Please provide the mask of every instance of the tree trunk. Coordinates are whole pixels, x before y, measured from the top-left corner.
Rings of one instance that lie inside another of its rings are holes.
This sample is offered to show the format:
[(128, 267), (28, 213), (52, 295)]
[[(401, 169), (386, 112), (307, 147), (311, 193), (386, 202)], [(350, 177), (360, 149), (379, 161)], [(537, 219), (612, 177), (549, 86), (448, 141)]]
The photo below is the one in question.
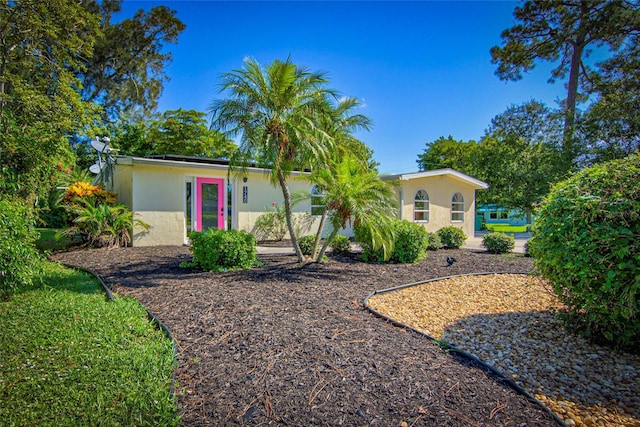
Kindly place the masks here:
[(328, 247), (338, 232), (338, 229), (334, 227), (334, 228), (331, 233), (325, 241), (316, 259), (316, 262), (321, 262), (324, 255)]
[(322, 232), (326, 222), (327, 214), (327, 210), (325, 206), (325, 209), (321, 217), (321, 218), (318, 230), (316, 234), (316, 238), (314, 243), (313, 250), (312, 258), (316, 258), (317, 253), (317, 249), (322, 236)]
[(277, 177), (281, 187), (283, 193), (285, 208), (285, 214), (289, 233), (294, 250), (299, 262), (303, 263), (305, 259), (303, 255), (299, 246), (293, 225), (292, 211), (291, 204), (291, 195), (289, 187), (283, 172), (280, 168), (277, 172)]

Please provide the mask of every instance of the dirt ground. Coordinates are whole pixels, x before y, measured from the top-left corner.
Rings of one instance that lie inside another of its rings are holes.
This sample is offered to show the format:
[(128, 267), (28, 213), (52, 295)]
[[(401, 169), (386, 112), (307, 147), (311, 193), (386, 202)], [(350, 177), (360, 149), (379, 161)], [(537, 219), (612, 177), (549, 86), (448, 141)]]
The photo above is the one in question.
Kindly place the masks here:
[[(294, 256), (286, 254), (259, 255), (265, 266), (243, 271), (209, 273), (179, 268), (180, 262), (192, 260), (187, 247), (141, 247), (119, 249), (63, 252), (54, 254), (52, 259), (96, 271), (119, 295), (129, 295), (140, 301), (170, 329), (178, 343), (178, 366), (176, 374), (176, 389), (184, 426), (269, 425), (304, 426), (548, 426), (557, 425), (548, 413), (467, 360), (448, 353), (424, 336), (395, 326), (373, 315), (363, 307), (363, 300), (373, 291), (439, 277), (476, 272), (528, 272), (531, 268), (531, 260), (520, 255), (501, 256), (468, 250), (430, 252), (425, 260), (413, 265), (370, 264), (359, 261), (356, 256), (331, 258), (325, 263), (300, 265)], [(456, 257), (457, 262), (448, 268), (446, 256)]]

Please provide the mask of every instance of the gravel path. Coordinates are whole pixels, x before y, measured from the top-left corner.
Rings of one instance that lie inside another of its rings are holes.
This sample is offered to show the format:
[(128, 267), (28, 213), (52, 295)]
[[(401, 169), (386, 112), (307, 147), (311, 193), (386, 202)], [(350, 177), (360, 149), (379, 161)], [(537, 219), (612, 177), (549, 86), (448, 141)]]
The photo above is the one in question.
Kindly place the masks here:
[(448, 342), (465, 351), (473, 354), (512, 378), (572, 426), (625, 426), (640, 427), (640, 356), (616, 351), (593, 344), (577, 336), (567, 333), (551, 311), (560, 306), (543, 281), (530, 276), (513, 274), (465, 276), (427, 283), (375, 295), (369, 301), (370, 307), (386, 316)]

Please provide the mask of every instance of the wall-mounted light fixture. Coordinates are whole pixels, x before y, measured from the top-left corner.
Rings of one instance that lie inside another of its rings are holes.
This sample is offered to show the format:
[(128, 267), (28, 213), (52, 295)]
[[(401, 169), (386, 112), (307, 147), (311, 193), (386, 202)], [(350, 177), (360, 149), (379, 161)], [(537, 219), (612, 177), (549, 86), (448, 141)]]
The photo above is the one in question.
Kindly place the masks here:
[(248, 180), (248, 178), (247, 177), (243, 177), (243, 181), (245, 184)]

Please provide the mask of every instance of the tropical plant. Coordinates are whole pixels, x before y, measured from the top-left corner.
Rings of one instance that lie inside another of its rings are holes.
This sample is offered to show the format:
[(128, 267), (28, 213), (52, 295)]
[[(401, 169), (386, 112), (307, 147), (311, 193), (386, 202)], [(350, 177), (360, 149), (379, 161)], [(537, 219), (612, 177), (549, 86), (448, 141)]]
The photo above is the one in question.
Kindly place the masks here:
[[(325, 203), (328, 222), (331, 226), (331, 230), (317, 256), (316, 260), (321, 261), (326, 250), (340, 230), (346, 227), (348, 221), (352, 221), (356, 225), (367, 230), (369, 237), (374, 248), (381, 248), (386, 255), (390, 251), (393, 240), (392, 220), (395, 216), (395, 207), (397, 203), (391, 186), (380, 179), (377, 173), (368, 169), (361, 160), (346, 152), (337, 164), (332, 164), (331, 168), (314, 171), (312, 179), (325, 190)], [(319, 228), (318, 233), (323, 231)]]
[(76, 204), (68, 206), (73, 218), (73, 225), (59, 232), (59, 237), (81, 237), (90, 247), (106, 247), (127, 246), (132, 242), (131, 231), (135, 225), (148, 230), (149, 226), (142, 220), (133, 218), (133, 213), (125, 206), (121, 204), (112, 205), (105, 203), (100, 203), (91, 198), (76, 198)]
[(438, 230), (437, 234), (441, 241), (444, 247), (448, 249), (458, 249), (463, 245), (467, 238), (463, 230), (457, 227), (453, 226), (447, 226)]
[(273, 211), (268, 210), (257, 218), (255, 222), (253, 231), (258, 241), (263, 241), (271, 239), (278, 241), (282, 240), (287, 233), (286, 213), (283, 206), (279, 206), (274, 201), (272, 204)]
[(482, 245), (486, 248), (489, 253), (499, 254), (503, 254), (512, 251), (515, 246), (515, 240), (514, 236), (499, 232), (493, 232), (483, 236)]
[(299, 238), (299, 242), (300, 248), (303, 254), (306, 256), (312, 257), (314, 254), (315, 235), (306, 235)]
[(287, 179), (295, 168), (300, 169), (313, 163), (317, 167), (323, 167), (329, 150), (333, 143), (332, 139), (322, 128), (321, 118), (330, 108), (329, 97), (336, 97), (336, 93), (326, 87), (328, 81), (324, 73), (311, 72), (294, 64), (288, 57), (285, 61), (275, 60), (264, 70), (255, 59), (245, 60), (245, 68), (226, 73), (222, 79), (221, 92), (227, 91), (230, 98), (214, 101), (210, 110), (213, 119), (212, 128), (227, 132), (228, 136), (241, 135), (239, 148), (232, 158), (232, 165), (238, 167), (241, 173), (250, 165), (257, 162), (271, 170), (271, 183), (280, 186), (283, 194), (287, 225), (294, 250), (300, 262), (304, 261), (304, 256), (300, 250), (297, 240), (292, 216), (291, 193)]
[(612, 161), (586, 169), (555, 186), (540, 207), (533, 228), (533, 237), (529, 241), (529, 251), (533, 254), (536, 271), (550, 281), (556, 294), (567, 307), (564, 317), (571, 325), (590, 337), (602, 337), (611, 342), (622, 346), (637, 345), (640, 340), (640, 155), (636, 154), (625, 159)]

